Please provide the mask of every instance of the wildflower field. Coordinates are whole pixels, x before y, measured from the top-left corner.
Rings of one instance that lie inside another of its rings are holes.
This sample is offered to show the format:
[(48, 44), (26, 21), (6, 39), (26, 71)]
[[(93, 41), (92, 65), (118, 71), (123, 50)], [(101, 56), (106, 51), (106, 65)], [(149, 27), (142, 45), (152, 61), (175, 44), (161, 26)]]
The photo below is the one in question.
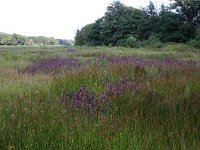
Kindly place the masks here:
[(0, 47), (0, 149), (27, 150), (67, 149), (94, 150), (132, 150), (181, 149), (200, 149), (200, 51), (175, 45), (176, 46), (166, 46), (161, 49), (139, 49), (96, 47), (79, 47), (75, 48), (53, 47), (36, 48), (28, 47)]

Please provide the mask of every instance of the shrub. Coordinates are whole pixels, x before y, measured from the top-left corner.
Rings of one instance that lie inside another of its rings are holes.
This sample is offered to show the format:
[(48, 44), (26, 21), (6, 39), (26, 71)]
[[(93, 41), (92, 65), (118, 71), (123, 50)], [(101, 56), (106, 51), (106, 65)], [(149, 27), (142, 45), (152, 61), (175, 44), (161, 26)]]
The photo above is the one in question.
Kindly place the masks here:
[(117, 40), (117, 41), (115, 45), (116, 46), (126, 46), (126, 39), (121, 39)]
[(197, 30), (195, 39), (194, 39), (189, 42), (189, 46), (190, 45), (196, 48), (200, 48), (200, 26)]
[(126, 40), (126, 46), (129, 47), (134, 48), (138, 48), (139, 46), (138, 42), (136, 38), (132, 36), (129, 36)]
[(163, 43), (162, 43), (157, 35), (154, 35), (150, 36), (148, 40), (142, 42), (142, 46), (145, 47), (155, 48), (159, 48), (163, 47)]
[(196, 48), (200, 48), (200, 26), (197, 30), (197, 32), (195, 40), (196, 42), (195, 41), (195, 46)]

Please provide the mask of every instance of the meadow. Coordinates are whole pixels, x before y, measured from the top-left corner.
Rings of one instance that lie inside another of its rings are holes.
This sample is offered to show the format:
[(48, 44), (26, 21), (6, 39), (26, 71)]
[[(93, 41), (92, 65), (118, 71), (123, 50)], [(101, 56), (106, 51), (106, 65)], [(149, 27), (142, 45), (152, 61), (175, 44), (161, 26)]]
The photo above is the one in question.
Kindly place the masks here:
[(117, 47), (73, 47), (69, 48), (61, 47), (0, 47), (0, 149), (16, 150), (61, 149), (86, 150), (90, 149), (109, 150), (134, 150), (179, 149), (183, 150), (192, 149), (200, 149), (200, 50), (191, 48), (185, 45), (176, 44), (171, 44), (159, 49), (133, 49)]

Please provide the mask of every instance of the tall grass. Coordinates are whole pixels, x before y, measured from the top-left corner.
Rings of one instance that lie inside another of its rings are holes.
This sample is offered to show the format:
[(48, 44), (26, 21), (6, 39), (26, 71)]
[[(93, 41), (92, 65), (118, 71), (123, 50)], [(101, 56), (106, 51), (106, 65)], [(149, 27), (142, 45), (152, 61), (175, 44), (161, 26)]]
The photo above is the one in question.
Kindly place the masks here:
[[(184, 65), (182, 66), (173, 65), (144, 67), (146, 66), (136, 66), (132, 64), (109, 64), (103, 60), (100, 64), (91, 63), (74, 70), (67, 70), (55, 74), (47, 73), (49, 72), (32, 74), (18, 71), (41, 59), (62, 56), (68, 58), (72, 57), (78, 59), (84, 57), (90, 60), (96, 60), (96, 53), (101, 54), (101, 48), (97, 48), (93, 53), (92, 49), (81, 50), (76, 53), (70, 53), (65, 49), (57, 51), (47, 50), (45, 54), (41, 56), (41, 50), (34, 49), (35, 54), (30, 57), (32, 50), (15, 51), (9, 54), (0, 55), (0, 57), (8, 57), (8, 55), (19, 58), (12, 61), (8, 61), (9, 65), (2, 65), (0, 71), (0, 149), (126, 149), (199, 149), (200, 133), (200, 73), (199, 63), (197, 59), (197, 66)], [(88, 93), (96, 92), (96, 96), (106, 93), (108, 98), (101, 102), (101, 105), (93, 111), (86, 109), (78, 108), (73, 106), (73, 99), (68, 99), (66, 108), (61, 99), (66, 92), (71, 92), (75, 95), (83, 86), (87, 86)], [(142, 55), (138, 52), (139, 57), (143, 59), (159, 58), (157, 59), (170, 58), (184, 59), (182, 52), (174, 52), (169, 55), (163, 52), (159, 56), (154, 50), (151, 55), (145, 55), (147, 50), (144, 50)], [(105, 85), (110, 84), (116, 87), (119, 81), (124, 78), (131, 82), (137, 83), (143, 85), (137, 90), (131, 91), (128, 83), (123, 84), (127, 86), (120, 87), (116, 93), (109, 92)], [(122, 52), (117, 53), (117, 48), (110, 55), (109, 48), (103, 51), (103, 56), (108, 56), (115, 54), (121, 56)], [(138, 53), (131, 49), (124, 49), (126, 55), (134, 55)], [(24, 65), (15, 66), (13, 63), (17, 63), (23, 61)], [(196, 53), (192, 52), (192, 55), (187, 55), (191, 60)], [(89, 51), (90, 55), (86, 55)]]

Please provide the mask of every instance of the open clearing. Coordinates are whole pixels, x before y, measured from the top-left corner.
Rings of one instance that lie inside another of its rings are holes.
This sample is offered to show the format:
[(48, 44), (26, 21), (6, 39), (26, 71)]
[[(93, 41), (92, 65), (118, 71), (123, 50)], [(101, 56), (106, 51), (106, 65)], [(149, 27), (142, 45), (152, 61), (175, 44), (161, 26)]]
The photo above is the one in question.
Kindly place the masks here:
[(161, 49), (135, 49), (119, 48), (97, 47), (81, 47), (75, 48), (53, 47), (36, 48), (24, 47), (0, 47), (0, 53), (0, 149), (82, 149), (139, 149), (200, 149), (200, 50), (190, 50), (190, 48), (178, 45), (168, 45)]

